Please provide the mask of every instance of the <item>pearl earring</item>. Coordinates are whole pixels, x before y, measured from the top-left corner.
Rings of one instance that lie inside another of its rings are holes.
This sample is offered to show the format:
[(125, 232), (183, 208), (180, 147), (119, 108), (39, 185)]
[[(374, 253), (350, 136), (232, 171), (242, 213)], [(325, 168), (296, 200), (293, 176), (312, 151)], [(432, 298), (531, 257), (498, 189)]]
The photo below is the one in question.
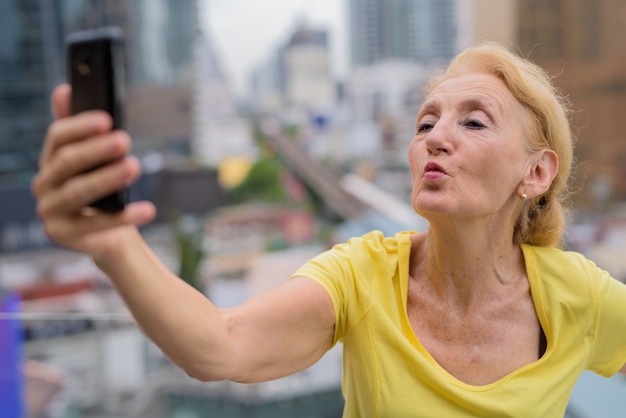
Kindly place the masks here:
[(528, 199), (528, 195), (526, 193), (522, 193), (520, 196), (520, 198), (522, 201), (526, 201)]

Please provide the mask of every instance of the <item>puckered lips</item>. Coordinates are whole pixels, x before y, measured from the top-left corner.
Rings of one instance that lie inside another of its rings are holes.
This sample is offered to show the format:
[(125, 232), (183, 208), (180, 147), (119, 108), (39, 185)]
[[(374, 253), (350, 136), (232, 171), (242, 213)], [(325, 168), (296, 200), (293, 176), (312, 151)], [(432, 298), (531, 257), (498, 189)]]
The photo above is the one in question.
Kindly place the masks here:
[(426, 164), (424, 170), (424, 179), (427, 181), (435, 181), (440, 179), (447, 174), (444, 168), (440, 165), (436, 163), (431, 161)]

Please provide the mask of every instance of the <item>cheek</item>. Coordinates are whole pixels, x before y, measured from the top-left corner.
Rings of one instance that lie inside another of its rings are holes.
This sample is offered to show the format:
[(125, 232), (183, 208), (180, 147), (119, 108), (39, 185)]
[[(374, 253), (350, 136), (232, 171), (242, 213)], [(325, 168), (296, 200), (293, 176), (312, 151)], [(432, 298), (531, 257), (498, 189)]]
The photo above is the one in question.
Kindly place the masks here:
[(485, 188), (493, 193), (500, 191), (506, 191), (507, 194), (510, 188), (514, 187), (520, 181), (520, 176), (518, 172), (519, 160), (519, 156), (506, 149), (502, 149), (498, 147), (490, 147), (484, 154), (485, 158), (482, 165), (482, 169), (480, 174)]
[(412, 175), (413, 179), (415, 179), (418, 173), (423, 157), (423, 151), (420, 149), (423, 148), (422, 144), (413, 140), (409, 145), (407, 151), (409, 168)]
[(467, 158), (465, 162), (458, 168), (462, 174), (458, 177), (464, 182), (470, 182), (464, 186), (474, 187), (473, 192), (482, 196), (482, 192), (492, 193), (503, 184), (507, 180), (510, 169), (510, 163), (502, 154), (502, 150), (495, 146), (486, 146), (472, 150), (472, 158)]
[(512, 162), (508, 150), (504, 147), (490, 144), (482, 149), (481, 155), (482, 163), (480, 164), (481, 170), (485, 173), (487, 178), (497, 180), (504, 170), (509, 170)]

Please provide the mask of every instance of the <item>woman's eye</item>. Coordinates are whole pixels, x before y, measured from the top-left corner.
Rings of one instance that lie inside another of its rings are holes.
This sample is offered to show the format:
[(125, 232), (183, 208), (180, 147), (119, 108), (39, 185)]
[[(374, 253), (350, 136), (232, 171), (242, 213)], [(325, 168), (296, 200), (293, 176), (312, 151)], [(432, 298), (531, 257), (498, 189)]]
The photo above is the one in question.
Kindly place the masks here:
[(432, 129), (434, 125), (433, 123), (429, 122), (424, 122), (420, 124), (419, 123), (417, 130), (418, 134), (419, 133), (425, 132)]
[(481, 122), (475, 119), (468, 119), (468, 120), (464, 122), (464, 126), (465, 126), (471, 129), (476, 129), (476, 130), (480, 129), (485, 128), (485, 125)]

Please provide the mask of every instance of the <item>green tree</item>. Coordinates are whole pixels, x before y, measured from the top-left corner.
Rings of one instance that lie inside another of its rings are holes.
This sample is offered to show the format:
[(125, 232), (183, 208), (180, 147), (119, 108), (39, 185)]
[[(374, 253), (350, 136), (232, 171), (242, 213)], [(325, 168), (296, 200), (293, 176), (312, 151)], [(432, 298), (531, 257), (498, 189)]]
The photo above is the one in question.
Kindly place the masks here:
[(252, 166), (245, 180), (231, 191), (231, 197), (237, 202), (254, 201), (281, 202), (285, 200), (285, 195), (281, 181), (281, 177), (284, 167), (277, 157), (273, 155), (263, 157)]
[(203, 230), (196, 220), (189, 217), (182, 217), (179, 215), (174, 215), (170, 222), (171, 227), (179, 254), (179, 277), (198, 290), (203, 292), (201, 279), (199, 272), (202, 262), (206, 254), (203, 247), (203, 241), (204, 235)]

